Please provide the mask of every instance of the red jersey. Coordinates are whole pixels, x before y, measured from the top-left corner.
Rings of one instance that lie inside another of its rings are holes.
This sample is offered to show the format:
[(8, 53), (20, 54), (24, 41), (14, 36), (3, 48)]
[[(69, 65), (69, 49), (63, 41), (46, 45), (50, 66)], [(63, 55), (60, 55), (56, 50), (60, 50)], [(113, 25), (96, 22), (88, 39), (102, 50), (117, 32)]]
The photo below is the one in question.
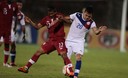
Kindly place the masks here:
[(13, 16), (17, 16), (16, 15), (19, 11), (18, 12), (18, 7), (16, 3), (9, 4), (5, 1), (2, 1), (0, 4), (0, 22), (3, 22), (1, 23), (0, 24), (0, 31), (3, 32), (10, 32), (11, 31), (12, 19)]
[(2, 5), (0, 1), (0, 32), (2, 30), (3, 26), (3, 16), (2, 9), (1, 5)]
[(49, 38), (64, 38), (65, 37), (64, 26), (64, 22), (63, 21), (59, 21), (58, 15), (63, 15), (60, 13), (55, 13), (57, 14), (52, 17), (48, 16), (47, 16), (42, 19), (40, 23), (44, 26), (47, 26), (49, 35)]

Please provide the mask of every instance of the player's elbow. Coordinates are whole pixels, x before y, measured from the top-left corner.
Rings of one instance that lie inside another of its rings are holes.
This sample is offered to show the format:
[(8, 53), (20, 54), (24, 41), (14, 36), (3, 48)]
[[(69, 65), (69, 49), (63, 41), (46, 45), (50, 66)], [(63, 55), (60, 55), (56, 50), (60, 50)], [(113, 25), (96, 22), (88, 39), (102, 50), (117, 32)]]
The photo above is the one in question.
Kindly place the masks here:
[(38, 25), (35, 25), (35, 29), (38, 30), (39, 29)]

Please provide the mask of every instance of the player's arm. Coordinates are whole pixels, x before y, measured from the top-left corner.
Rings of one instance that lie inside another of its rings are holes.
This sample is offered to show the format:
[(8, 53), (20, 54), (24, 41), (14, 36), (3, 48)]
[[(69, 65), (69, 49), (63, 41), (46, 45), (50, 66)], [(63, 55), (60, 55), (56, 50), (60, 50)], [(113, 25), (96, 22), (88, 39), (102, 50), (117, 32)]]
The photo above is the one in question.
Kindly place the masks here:
[(65, 21), (67, 23), (71, 23), (71, 21), (70, 16), (65, 16), (60, 19), (64, 19), (62, 20)]
[(65, 16), (64, 15), (63, 20), (68, 23), (73, 23), (71, 22), (75, 19), (77, 12), (72, 14), (71, 14), (67, 16)]
[(25, 16), (22, 12), (21, 17), (23, 18), (20, 19), (21, 29), (23, 33), (23, 41), (25, 41), (26, 32), (25, 31)]
[(13, 32), (16, 34), (17, 22), (17, 15), (14, 20), (13, 20), (15, 24), (14, 25)]
[(95, 27), (92, 28), (93, 32), (97, 35), (98, 35), (103, 31), (107, 29), (107, 26), (100, 26), (99, 28)]
[(25, 17), (25, 21), (33, 26), (34, 28), (39, 29), (42, 27), (41, 23), (39, 23), (37, 24), (32, 21), (29, 17)]

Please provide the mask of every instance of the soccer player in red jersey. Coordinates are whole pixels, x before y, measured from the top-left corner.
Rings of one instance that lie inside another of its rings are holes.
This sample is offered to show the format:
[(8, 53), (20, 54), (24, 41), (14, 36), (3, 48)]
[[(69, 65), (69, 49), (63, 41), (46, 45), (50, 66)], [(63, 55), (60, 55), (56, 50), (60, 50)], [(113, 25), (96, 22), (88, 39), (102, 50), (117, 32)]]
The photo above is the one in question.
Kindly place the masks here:
[(64, 64), (67, 65), (70, 71), (70, 75), (69, 73), (68, 76), (73, 76), (74, 74), (72, 69), (73, 67), (71, 62), (67, 56), (67, 49), (65, 45), (65, 41), (64, 36), (65, 38), (64, 26), (64, 22), (61, 20), (60, 19), (62, 15), (61, 13), (58, 13), (54, 7), (49, 7), (48, 10), (48, 16), (44, 17), (38, 24), (35, 24), (30, 18), (26, 18), (26, 21), (36, 28), (36, 29), (40, 29), (42, 27), (47, 26), (49, 35), (49, 40), (41, 45), (41, 48), (38, 50), (36, 52), (28, 62), (25, 66), (19, 68), (18, 71), (26, 73), (28, 73), (28, 69), (35, 63), (36, 63), (39, 57), (44, 54), (48, 54), (55, 50), (57, 50), (58, 54), (61, 55), (64, 61)]
[(16, 3), (14, 2), (11, 1), (13, 0), (2, 0), (0, 3), (0, 37), (3, 36), (4, 42), (4, 61), (3, 66), (12, 67), (7, 63), (9, 56), (9, 50), (10, 38), (11, 32), (12, 18), (14, 16), (16, 16), (19, 11)]

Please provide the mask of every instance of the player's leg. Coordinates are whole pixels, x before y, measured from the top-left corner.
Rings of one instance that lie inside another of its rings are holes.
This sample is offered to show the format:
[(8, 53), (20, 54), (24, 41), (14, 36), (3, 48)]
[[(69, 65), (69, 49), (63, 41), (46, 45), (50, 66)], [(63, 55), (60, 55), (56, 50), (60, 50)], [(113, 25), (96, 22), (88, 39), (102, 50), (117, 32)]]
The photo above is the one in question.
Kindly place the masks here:
[(55, 45), (56, 48), (59, 54), (60, 54), (64, 61), (64, 64), (67, 65), (70, 71), (70, 72), (69, 76), (73, 76), (74, 74), (73, 70), (73, 66), (70, 59), (68, 58), (67, 53), (67, 49), (65, 45), (65, 41), (63, 40), (59, 40), (55, 43), (58, 45)]
[(40, 49), (36, 51), (36, 52), (28, 62), (25, 66), (19, 68), (18, 71), (25, 72), (23, 73), (28, 73), (28, 69), (34, 64), (36, 63), (39, 58), (42, 54), (46, 54), (52, 51), (53, 49), (51, 44), (49, 43), (45, 43), (47, 44), (43, 44)]
[(74, 74), (75, 78), (77, 78), (80, 71), (82, 62), (81, 59), (82, 55), (80, 54), (76, 54), (76, 61)]
[(81, 68), (82, 62), (81, 58), (82, 60), (82, 56), (84, 52), (84, 43), (80, 42), (81, 43), (73, 43), (75, 44), (71, 46), (73, 46), (73, 52), (77, 53), (76, 54), (76, 61), (75, 65), (74, 78), (77, 78), (79, 74)]
[(0, 38), (0, 47), (1, 47), (4, 41), (2, 35)]
[(12, 30), (11, 32), (11, 46), (10, 53), (11, 61), (10, 65), (12, 66), (16, 66), (15, 62), (16, 54), (16, 41), (15, 34)]
[(10, 67), (12, 67), (7, 63), (8, 61), (10, 52), (9, 51), (10, 40), (8, 35), (6, 35), (2, 38), (4, 38), (4, 61), (3, 66)]
[(18, 71), (25, 72), (23, 73), (28, 73), (28, 69), (34, 64), (35, 64), (41, 55), (45, 53), (41, 50), (43, 49), (39, 49), (39, 51), (38, 49), (34, 55), (33, 53), (33, 57), (32, 55), (31, 60), (30, 58), (28, 62), (25, 66), (18, 68)]
[(73, 53), (72, 48), (72, 43), (69, 42), (71, 41), (65, 41), (65, 43), (67, 50), (67, 55), (69, 59), (70, 59)]
[(16, 46), (15, 42), (11, 42), (11, 46), (10, 53), (11, 61), (10, 65), (12, 66), (16, 66), (15, 62), (16, 54)]
[(60, 54), (62, 57), (64, 61), (64, 64), (67, 65), (68, 69), (69, 67), (70, 73), (69, 72), (68, 76), (74, 76), (73, 67), (73, 66), (70, 59), (68, 58), (67, 53), (66, 51), (61, 51)]

